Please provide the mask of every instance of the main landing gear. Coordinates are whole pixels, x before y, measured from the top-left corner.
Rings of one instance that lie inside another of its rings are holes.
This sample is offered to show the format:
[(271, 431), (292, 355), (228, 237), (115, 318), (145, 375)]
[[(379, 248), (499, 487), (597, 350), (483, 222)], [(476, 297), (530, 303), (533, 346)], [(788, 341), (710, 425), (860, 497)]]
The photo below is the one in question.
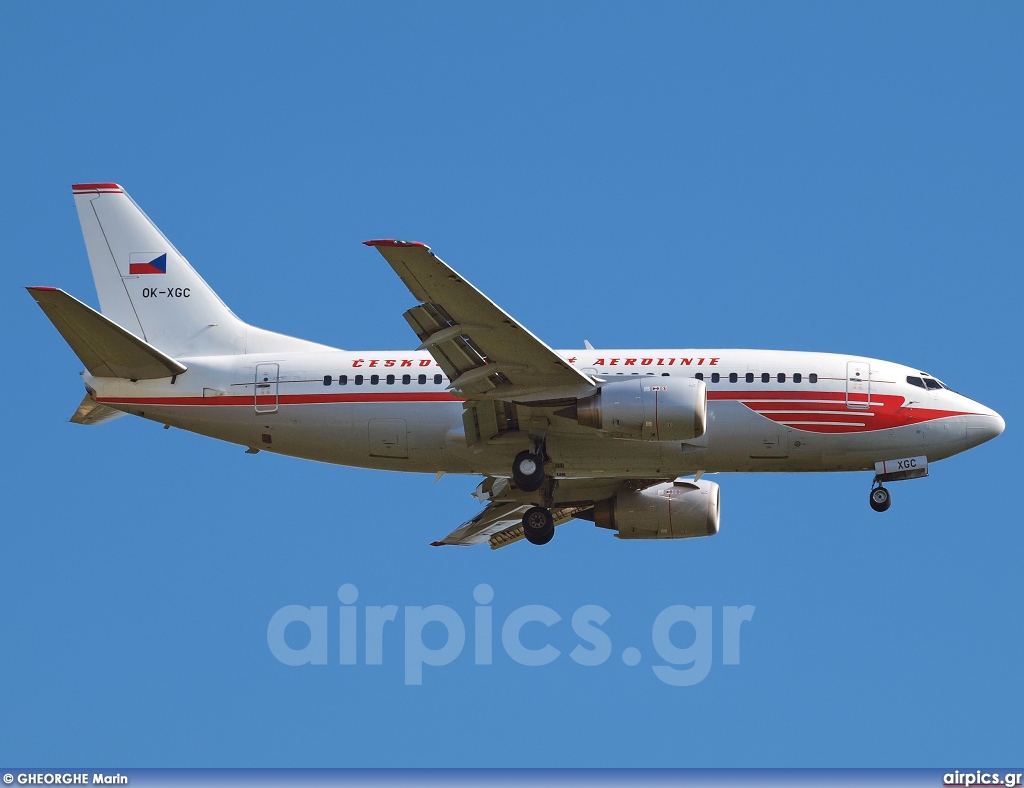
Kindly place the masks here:
[(550, 542), (553, 536), (555, 526), (549, 509), (539, 506), (533, 506), (525, 513), (522, 520), (525, 537), (531, 544), (542, 545)]
[[(522, 451), (513, 460), (512, 475), (515, 485), (519, 490), (529, 493), (541, 490), (545, 485), (544, 450), (543, 443), (539, 442), (531, 449)], [(551, 541), (555, 528), (552, 515), (548, 506), (533, 506), (526, 511), (522, 520), (525, 538), (532, 544), (542, 545)], [(544, 497), (545, 503), (550, 504), (550, 489)]]
[(515, 457), (512, 469), (512, 475), (517, 487), (524, 492), (534, 492), (540, 489), (543, 485), (545, 477), (543, 453), (529, 450), (524, 450)]
[(869, 501), (871, 508), (877, 512), (883, 512), (889, 509), (891, 505), (891, 496), (887, 488), (886, 488), (879, 482), (871, 489)]

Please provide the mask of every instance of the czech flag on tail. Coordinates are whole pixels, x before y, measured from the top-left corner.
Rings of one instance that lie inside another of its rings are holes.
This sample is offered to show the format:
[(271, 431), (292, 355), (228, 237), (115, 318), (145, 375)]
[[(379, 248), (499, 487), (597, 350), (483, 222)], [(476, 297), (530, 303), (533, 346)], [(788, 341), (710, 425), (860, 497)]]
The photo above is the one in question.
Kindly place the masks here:
[[(166, 274), (167, 262), (167, 254), (165, 253), (150, 259), (153, 255), (140, 255), (132, 254), (129, 263), (129, 275), (148, 274)], [(136, 262), (134, 258), (139, 257), (140, 261)]]

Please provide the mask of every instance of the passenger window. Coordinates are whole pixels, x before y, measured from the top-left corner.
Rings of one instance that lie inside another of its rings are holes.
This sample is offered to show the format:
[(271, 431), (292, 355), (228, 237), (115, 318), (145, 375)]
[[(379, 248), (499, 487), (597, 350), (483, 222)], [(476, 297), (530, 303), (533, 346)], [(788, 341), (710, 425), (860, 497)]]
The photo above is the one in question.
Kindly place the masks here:
[(406, 385), (410, 384), (411, 380), (411, 376), (408, 374), (404, 374), (402, 377), (402, 382), (405, 386)]
[(418, 382), (421, 386), (422, 385), (426, 384), (427, 376), (424, 374), (420, 374), (418, 377)]
[(354, 380), (355, 385), (362, 385), (364, 379), (363, 375), (359, 374), (355, 375)]
[(379, 384), (380, 376), (376, 374), (372, 374), (374, 375), (371, 375), (370, 380), (371, 385), (375, 385)]
[(662, 376), (669, 376), (669, 374), (668, 372), (664, 372), (663, 371)]
[(812, 385), (813, 384), (817, 383), (818, 379), (818, 375), (815, 373), (810, 373), (809, 376), (809, 381)]
[(704, 374), (699, 372), (697, 374), (696, 372), (694, 377), (698, 380), (703, 380), (704, 378)]
[(754, 374), (749, 372), (745, 374), (745, 381), (748, 383), (753, 383), (754, 381)]
[(777, 381), (780, 383), (785, 383), (787, 379), (787, 377), (786, 373), (778, 373), (777, 377)]
[(440, 385), (442, 382), (442, 375), (440, 374), (435, 374), (433, 379), (435, 385)]
[(802, 382), (802, 374), (800, 373), (794, 373), (793, 376), (793, 382), (798, 384)]
[(926, 388), (924, 383), (920, 377), (912, 376), (907, 376), (906, 381), (912, 385), (923, 389)]
[(323, 379), (323, 385), (326, 386), (330, 386), (332, 382), (332, 376), (328, 375), (325, 375)]
[(927, 389), (932, 390), (941, 389), (942, 387), (937, 381), (931, 378), (925, 378), (924, 381), (927, 387)]
[(712, 383), (719, 383), (720, 381), (720, 374), (716, 372), (717, 373), (712, 373), (711, 380)]
[(736, 373), (730, 373), (729, 378), (729, 382), (732, 383), (736, 383), (738, 380), (738, 374)]
[(396, 375), (390, 374), (386, 376), (386, 383), (389, 385), (393, 385), (395, 382), (395, 376)]
[(346, 385), (348, 381), (348, 379), (347, 375), (342, 374), (344, 375), (339, 375), (339, 385)]
[(761, 381), (762, 383), (766, 383), (770, 382), (771, 377), (770, 373), (762, 373), (761, 377)]

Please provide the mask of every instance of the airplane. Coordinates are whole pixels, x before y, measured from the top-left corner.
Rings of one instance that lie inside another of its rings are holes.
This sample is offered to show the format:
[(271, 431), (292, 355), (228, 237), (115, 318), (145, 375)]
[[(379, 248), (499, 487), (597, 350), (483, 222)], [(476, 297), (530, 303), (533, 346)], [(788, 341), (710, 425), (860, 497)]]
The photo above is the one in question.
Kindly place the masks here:
[(868, 503), (878, 513), (891, 507), (887, 482), (927, 477), (929, 465), (1000, 436), (1006, 426), (1000, 415), (919, 369), (872, 358), (831, 353), (730, 349), (611, 349), (553, 350), (420, 243), (390, 239), (365, 241), (382, 255), (418, 303), (403, 314), (419, 341), (417, 349), (348, 351), (245, 324), (225, 305), (119, 184), (92, 182), (72, 187), (101, 309), (97, 311), (57, 287), (26, 288), (84, 365), (85, 397), (70, 421), (96, 425), (127, 414), (263, 451), (342, 465), (405, 472), (482, 475), (474, 493), (484, 510), (433, 545), (489, 544), (493, 550), (523, 540), (539, 545), (551, 541), (555, 527), (573, 519), (591, 521), (622, 539), (679, 539), (717, 534), (720, 526), (720, 488), (707, 474), (754, 472), (874, 471)]

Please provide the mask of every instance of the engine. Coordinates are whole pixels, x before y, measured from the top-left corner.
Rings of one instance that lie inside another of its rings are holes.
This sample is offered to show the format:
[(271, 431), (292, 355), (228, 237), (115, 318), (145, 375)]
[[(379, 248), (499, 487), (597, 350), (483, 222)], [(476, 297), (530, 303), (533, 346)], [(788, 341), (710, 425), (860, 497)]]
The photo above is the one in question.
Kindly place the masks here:
[(592, 517), (597, 526), (617, 530), (619, 539), (668, 539), (706, 536), (718, 533), (720, 520), (720, 487), (711, 481), (678, 481), (659, 484), (643, 490), (618, 493), (614, 498), (596, 502)]
[(705, 433), (707, 416), (707, 396), (704, 382), (693, 378), (671, 380), (646, 376), (632, 376), (605, 384), (595, 395), (578, 401), (575, 408), (558, 414), (575, 417), (580, 425), (605, 431), (615, 437), (649, 441), (684, 441), (700, 437)]

